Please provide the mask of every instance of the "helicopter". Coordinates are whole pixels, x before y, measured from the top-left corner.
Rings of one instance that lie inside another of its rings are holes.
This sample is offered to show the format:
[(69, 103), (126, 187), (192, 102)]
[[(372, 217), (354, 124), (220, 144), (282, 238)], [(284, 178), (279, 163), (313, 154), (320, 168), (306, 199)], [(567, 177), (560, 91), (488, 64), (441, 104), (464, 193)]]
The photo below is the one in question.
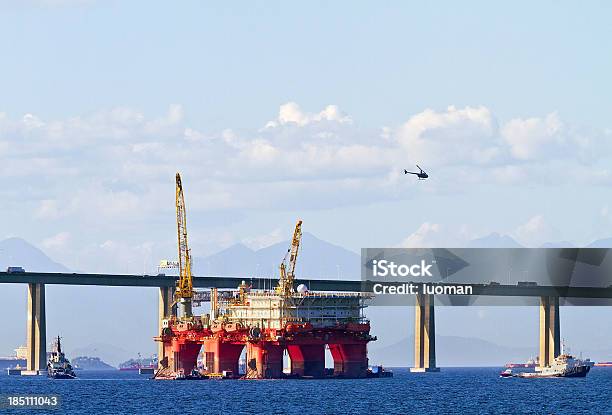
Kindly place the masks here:
[(429, 177), (427, 173), (421, 168), (417, 165), (415, 166), (420, 170), (417, 174), (417, 172), (411, 172), (404, 169), (404, 174), (412, 174), (417, 176), (418, 178), (418, 180), (424, 180), (428, 178)]

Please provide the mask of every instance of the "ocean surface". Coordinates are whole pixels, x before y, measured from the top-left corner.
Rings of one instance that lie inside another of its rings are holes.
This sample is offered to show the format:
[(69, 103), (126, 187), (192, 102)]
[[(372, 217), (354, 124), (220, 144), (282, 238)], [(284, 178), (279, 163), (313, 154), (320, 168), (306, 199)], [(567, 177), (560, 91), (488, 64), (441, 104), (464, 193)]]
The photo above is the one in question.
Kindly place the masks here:
[(353, 380), (219, 380), (189, 381), (155, 381), (133, 372), (105, 371), (80, 371), (76, 380), (52, 380), (45, 377), (27, 377), (0, 375), (0, 395), (45, 394), (56, 394), (61, 396), (60, 410), (0, 409), (0, 413), (69, 414), (221, 414), (393, 414), (461, 414), (465, 413), (506, 414), (532, 413), (537, 414), (612, 414), (612, 368), (595, 368), (584, 378), (534, 379), (498, 378), (499, 368), (443, 368), (440, 373), (412, 374), (406, 369), (394, 369), (394, 378)]

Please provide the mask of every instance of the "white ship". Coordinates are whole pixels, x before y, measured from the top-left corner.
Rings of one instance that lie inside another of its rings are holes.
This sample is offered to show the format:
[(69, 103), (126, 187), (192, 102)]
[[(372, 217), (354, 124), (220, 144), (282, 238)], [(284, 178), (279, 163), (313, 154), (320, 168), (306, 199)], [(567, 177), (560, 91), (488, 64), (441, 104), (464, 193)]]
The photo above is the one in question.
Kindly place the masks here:
[(540, 371), (534, 372), (522, 372), (516, 373), (512, 372), (512, 369), (507, 369), (500, 374), (500, 377), (540, 378), (561, 377), (585, 377), (589, 372), (594, 363), (587, 359), (580, 359), (562, 351), (562, 354), (555, 358), (550, 366), (543, 367)]

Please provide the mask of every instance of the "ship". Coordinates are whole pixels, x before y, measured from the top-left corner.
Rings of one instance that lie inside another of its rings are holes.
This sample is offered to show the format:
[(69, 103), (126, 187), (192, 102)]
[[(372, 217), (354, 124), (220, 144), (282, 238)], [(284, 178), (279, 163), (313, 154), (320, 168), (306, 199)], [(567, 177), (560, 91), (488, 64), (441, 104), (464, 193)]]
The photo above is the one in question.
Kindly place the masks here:
[(122, 366), (118, 369), (121, 371), (138, 371), (142, 369), (154, 369), (158, 366), (154, 364), (145, 364), (133, 363), (128, 365)]
[(65, 356), (61, 349), (61, 340), (59, 336), (55, 340), (53, 347), (53, 350), (50, 354), (47, 366), (48, 377), (55, 379), (73, 379), (77, 377), (69, 361)]
[(27, 350), (26, 346), (21, 346), (15, 349), (15, 354), (12, 356), (0, 357), (0, 369), (22, 369), (26, 367), (27, 363)]
[(534, 358), (532, 357), (525, 363), (506, 363), (505, 368), (513, 369), (514, 368), (534, 368), (538, 366), (539, 364), (539, 359), (538, 357)]
[(524, 372), (514, 373), (511, 369), (507, 369), (500, 374), (500, 377), (507, 378), (511, 377), (526, 378), (541, 378), (564, 377), (584, 377), (589, 373), (592, 363), (589, 359), (583, 360), (566, 353), (563, 353), (554, 359), (553, 363), (549, 366), (543, 367), (540, 371), (534, 372)]
[(120, 364), (118, 369), (121, 371), (140, 371), (143, 369), (148, 370), (152, 370), (156, 369), (158, 364), (157, 360), (157, 356), (155, 355), (150, 358), (142, 358), (140, 353), (138, 353), (138, 358), (129, 360)]
[(594, 364), (594, 366), (601, 367), (612, 367), (612, 361), (607, 361), (609, 362), (598, 362)]

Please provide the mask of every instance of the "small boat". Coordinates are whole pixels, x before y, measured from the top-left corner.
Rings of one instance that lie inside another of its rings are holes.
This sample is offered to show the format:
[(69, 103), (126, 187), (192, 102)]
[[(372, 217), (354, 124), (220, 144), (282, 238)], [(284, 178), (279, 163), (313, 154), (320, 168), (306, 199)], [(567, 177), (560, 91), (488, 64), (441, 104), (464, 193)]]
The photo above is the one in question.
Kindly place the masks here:
[(388, 378), (393, 377), (393, 372), (388, 370), (385, 370), (382, 365), (379, 365), (374, 368), (370, 368), (367, 370), (366, 377), (371, 378)]
[(73, 379), (77, 377), (68, 359), (66, 359), (64, 354), (61, 349), (61, 341), (59, 335), (54, 343), (53, 350), (50, 354), (47, 366), (47, 371), (48, 377), (55, 379)]

